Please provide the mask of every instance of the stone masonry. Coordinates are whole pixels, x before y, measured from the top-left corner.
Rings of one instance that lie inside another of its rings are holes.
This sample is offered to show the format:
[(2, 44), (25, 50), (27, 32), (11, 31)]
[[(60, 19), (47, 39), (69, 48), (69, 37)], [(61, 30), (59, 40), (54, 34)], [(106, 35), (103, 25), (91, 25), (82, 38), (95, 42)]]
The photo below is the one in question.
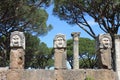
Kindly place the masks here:
[[(114, 71), (105, 69), (96, 69), (98, 70), (92, 69), (79, 69), (75, 70), (77, 69), (69, 70), (52, 70), (36, 69), (30, 69), (32, 70), (26, 69), (27, 70), (23, 69), (15, 69), (14, 71), (9, 69), (7, 70), (0, 70), (0, 80), (11, 80), (9, 79), (14, 80), (84, 80), (88, 78), (88, 77), (92, 79), (90, 80), (117, 80), (116, 77), (116, 75)], [(10, 76), (9, 73), (12, 73)], [(15, 76), (13, 75), (18, 75), (16, 76)], [(18, 76), (19, 76), (20, 77), (16, 77)]]

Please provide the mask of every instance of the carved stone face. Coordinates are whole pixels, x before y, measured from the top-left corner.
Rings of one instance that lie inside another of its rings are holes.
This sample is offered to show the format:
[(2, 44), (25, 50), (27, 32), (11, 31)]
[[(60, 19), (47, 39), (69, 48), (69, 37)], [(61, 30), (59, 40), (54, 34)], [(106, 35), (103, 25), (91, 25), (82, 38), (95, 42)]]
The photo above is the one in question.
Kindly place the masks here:
[(11, 40), (13, 46), (17, 47), (21, 46), (21, 39), (18, 35), (14, 35)]
[(102, 39), (102, 41), (103, 47), (108, 48), (110, 48), (111, 44), (110, 46), (110, 39), (106, 37)]
[(65, 43), (64, 42), (64, 41), (62, 37), (58, 37), (55, 43), (56, 47), (63, 47)]

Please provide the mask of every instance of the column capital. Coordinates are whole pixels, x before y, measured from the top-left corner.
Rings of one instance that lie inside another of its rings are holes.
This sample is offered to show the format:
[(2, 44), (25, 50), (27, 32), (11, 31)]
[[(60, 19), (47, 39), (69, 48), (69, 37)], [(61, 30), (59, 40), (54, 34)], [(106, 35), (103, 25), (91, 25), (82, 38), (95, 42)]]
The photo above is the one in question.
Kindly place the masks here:
[(72, 31), (71, 36), (76, 37), (78, 37), (80, 34), (80, 32), (73, 32)]
[(80, 32), (74, 32), (70, 34), (72, 35), (71, 36), (73, 37), (73, 42), (74, 40), (73, 45), (73, 69), (79, 69), (79, 38)]

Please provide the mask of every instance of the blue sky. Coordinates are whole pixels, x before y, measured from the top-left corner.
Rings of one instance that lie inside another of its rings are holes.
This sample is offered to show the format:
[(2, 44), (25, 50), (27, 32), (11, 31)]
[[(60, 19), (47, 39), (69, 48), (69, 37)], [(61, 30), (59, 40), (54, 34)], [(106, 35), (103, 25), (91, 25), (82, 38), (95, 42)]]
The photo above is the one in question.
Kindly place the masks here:
[[(52, 14), (52, 10), (53, 6), (51, 6), (45, 10), (47, 11), (49, 15), (48, 19), (47, 24), (51, 24), (53, 27), (53, 29), (52, 30), (48, 32), (48, 34), (44, 36), (40, 36), (40, 38), (41, 42), (42, 42), (46, 43), (48, 47), (53, 47), (53, 40), (56, 34), (57, 35), (59, 33), (65, 34), (66, 36), (66, 38), (67, 40), (72, 38), (71, 35), (72, 32), (80, 32), (80, 37), (91, 38), (92, 39), (86, 32), (81, 29), (76, 25), (77, 26), (73, 25), (75, 26), (72, 26), (68, 24), (64, 21), (62, 21), (57, 17), (53, 15)], [(95, 33), (99, 34), (100, 33), (104, 33), (101, 31), (99, 31), (101, 30), (94, 26), (97, 26), (93, 19), (92, 20), (89, 16), (88, 19), (87, 19), (89, 23), (90, 24), (94, 27)]]
[[(48, 32), (48, 34), (44, 36), (40, 36), (40, 38), (41, 42), (42, 42), (46, 43), (48, 47), (53, 47), (53, 40), (56, 34), (57, 35), (59, 33), (65, 34), (66, 36), (66, 38), (67, 40), (72, 38), (71, 35), (72, 32), (80, 32), (80, 37), (92, 38), (89, 36), (89, 35), (77, 26), (73, 25), (70, 25), (64, 21), (62, 21), (57, 17), (53, 15), (52, 14), (52, 10), (53, 6), (51, 6), (45, 10), (47, 11), (49, 15), (48, 19), (47, 24), (51, 24), (53, 27), (53, 29), (52, 30)], [(94, 21), (90, 21), (91, 24), (95, 25), (96, 24), (92, 22)]]

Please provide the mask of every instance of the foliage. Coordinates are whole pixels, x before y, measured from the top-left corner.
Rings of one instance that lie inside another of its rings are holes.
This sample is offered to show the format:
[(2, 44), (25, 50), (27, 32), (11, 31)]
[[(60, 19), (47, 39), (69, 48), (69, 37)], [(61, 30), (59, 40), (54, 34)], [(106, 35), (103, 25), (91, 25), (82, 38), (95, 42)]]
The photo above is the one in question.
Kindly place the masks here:
[[(80, 68), (93, 68), (97, 65), (95, 65), (96, 61), (95, 48), (95, 41), (93, 40), (91, 40), (87, 38), (80, 38), (79, 41), (79, 54), (80, 60), (79, 58), (80, 62)], [(67, 41), (67, 59), (73, 69), (73, 64), (72, 66), (73, 62), (73, 39), (72, 41), (71, 39)]]
[(92, 18), (93, 18), (96, 23), (98, 23), (98, 26), (95, 26), (98, 27), (102, 30), (107, 33), (111, 33), (109, 34), (113, 35), (118, 33), (118, 30), (120, 26), (120, 0), (55, 0), (54, 3), (55, 3), (54, 10), (54, 14), (58, 16), (60, 19), (65, 20), (70, 24), (76, 24), (85, 31), (91, 36), (94, 38), (96, 38), (96, 35), (94, 30), (93, 29), (94, 28), (90, 23), (89, 25), (88, 19), (86, 15), (87, 15)]
[(52, 58), (51, 49), (49, 49), (45, 43), (41, 42), (40, 41), (38, 37), (34, 36), (33, 36), (30, 34), (26, 34), (26, 47), (25, 62), (25, 68), (30, 68), (28, 67), (32, 68), (36, 68), (45, 69), (46, 67), (50, 68), (49, 67), (53, 66), (53, 59)]
[[(45, 35), (48, 31), (52, 29), (52, 26), (51, 25), (47, 25), (46, 23), (48, 16), (47, 12), (43, 9), (48, 6), (49, 6), (50, 0), (1, 0), (0, 3), (0, 62), (1, 60), (0, 66), (7, 66), (9, 62), (9, 58), (10, 46), (9, 47), (10, 41), (10, 33), (17, 30), (17, 31), (21, 31), (26, 33), (30, 33), (36, 35)], [(4, 63), (5, 62), (7, 63)]]
[(16, 30), (21, 31), (27, 31), (33, 33), (33, 31), (35, 35), (35, 33), (38, 34), (42, 34), (46, 33), (50, 28), (51, 30), (51, 26), (47, 26), (46, 23), (47, 17), (48, 19), (48, 14), (46, 12), (43, 8), (45, 4), (48, 4), (46, 3), (50, 0), (38, 1), (40, 0), (4, 0), (0, 2), (1, 6), (0, 4), (0, 23), (1, 27), (0, 29), (1, 33), (0, 31), (1, 36), (6, 34), (9, 32), (9, 33)]

